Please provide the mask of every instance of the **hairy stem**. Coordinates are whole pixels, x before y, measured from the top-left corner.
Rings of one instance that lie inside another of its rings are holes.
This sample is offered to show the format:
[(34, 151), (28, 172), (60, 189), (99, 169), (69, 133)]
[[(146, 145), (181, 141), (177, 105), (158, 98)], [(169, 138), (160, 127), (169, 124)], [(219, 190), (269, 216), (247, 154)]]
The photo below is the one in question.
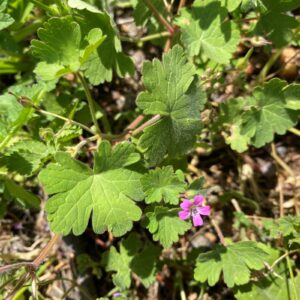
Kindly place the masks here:
[(96, 113), (93, 99), (87, 83), (84, 77), (79, 73), (77, 73), (77, 75), (83, 86), (88, 103), (90, 112), (91, 114), (92, 120), (95, 126), (96, 130), (96, 132), (100, 135), (101, 135), (101, 131), (96, 117)]
[(169, 37), (171, 35), (168, 31), (164, 31), (166, 32), (157, 33), (149, 35), (139, 38), (121, 37), (121, 40), (126, 42), (141, 43), (157, 39), (165, 37)]
[(287, 263), (290, 276), (292, 283), (294, 294), (295, 298), (293, 299), (297, 300), (299, 299), (298, 296), (297, 289), (295, 284), (293, 271), (292, 269), (288, 251), (286, 251), (286, 259)]
[(172, 36), (174, 33), (174, 29), (172, 25), (163, 17), (153, 4), (151, 0), (144, 0), (145, 3), (152, 12), (153, 14), (156, 18), (162, 25), (166, 27), (166, 28)]
[(56, 234), (55, 233), (47, 244), (43, 249), (36, 259), (34, 260), (32, 264), (33, 264), (34, 268), (38, 268), (39, 266), (45, 259), (49, 254), (52, 248), (56, 243), (59, 240), (60, 236), (61, 235)]
[(212, 217), (211, 219), (211, 223), (213, 226), (218, 236), (220, 241), (223, 246), (226, 246), (225, 239), (221, 229), (217, 223)]
[(300, 252), (300, 249), (295, 249), (297, 250), (293, 250), (289, 252), (286, 251), (284, 254), (274, 261), (272, 265), (270, 266), (270, 270), (273, 270), (278, 263), (280, 262), (285, 258), (290, 255), (295, 253)]
[(274, 64), (277, 60), (280, 55), (281, 55), (282, 51), (282, 49), (279, 49), (275, 51), (271, 56), (261, 71), (258, 77), (258, 80), (263, 83), (266, 79), (266, 77), (269, 71)]
[(158, 114), (156, 115), (155, 115), (150, 119), (134, 130), (132, 131), (131, 135), (134, 136), (140, 133), (141, 132), (147, 127), (154, 124), (155, 123), (159, 120), (160, 120), (161, 116)]
[(126, 130), (132, 130), (136, 128), (143, 120), (146, 117), (142, 114), (138, 116), (137, 115), (136, 119), (133, 120), (126, 128)]
[(275, 145), (273, 142), (271, 145), (271, 155), (275, 160), (278, 164), (279, 165), (289, 174), (292, 176), (294, 176), (294, 173), (288, 165), (278, 156)]
[(63, 120), (67, 122), (78, 126), (90, 133), (94, 135), (95, 135), (95, 132), (85, 125), (83, 124), (68, 118), (62, 116), (51, 112), (46, 111), (42, 109), (35, 107), (36, 111), (45, 115), (53, 116), (54, 117)]

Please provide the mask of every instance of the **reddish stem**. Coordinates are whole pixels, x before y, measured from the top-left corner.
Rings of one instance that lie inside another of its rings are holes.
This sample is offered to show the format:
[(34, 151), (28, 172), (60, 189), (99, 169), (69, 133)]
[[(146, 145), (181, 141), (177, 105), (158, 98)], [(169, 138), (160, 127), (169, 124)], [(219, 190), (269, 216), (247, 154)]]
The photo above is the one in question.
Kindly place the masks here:
[(154, 15), (161, 24), (166, 27), (166, 28), (172, 36), (173, 35), (175, 31), (172, 25), (160, 14), (156, 8), (152, 3), (151, 0), (144, 0), (145, 3), (148, 7), (153, 13)]

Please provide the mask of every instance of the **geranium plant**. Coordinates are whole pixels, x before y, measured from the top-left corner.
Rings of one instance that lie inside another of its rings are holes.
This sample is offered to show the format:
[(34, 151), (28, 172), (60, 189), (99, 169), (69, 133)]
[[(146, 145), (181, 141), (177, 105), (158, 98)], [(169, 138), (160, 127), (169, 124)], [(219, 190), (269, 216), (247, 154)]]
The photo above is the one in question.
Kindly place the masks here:
[[(278, 139), (297, 139), (300, 104), (299, 65), (296, 59), (299, 55), (300, 4), (298, 0), (197, 0), (193, 1), (143, 0), (120, 1), (66, 0), (0, 0), (0, 189), (1, 195), (0, 214), (4, 221), (11, 218), (10, 210), (16, 207), (36, 220), (39, 212), (45, 213), (48, 226), (43, 229), (51, 239), (30, 262), (21, 256), (12, 260), (2, 256), (0, 294), (6, 299), (48, 299), (47, 282), (41, 276), (49, 266), (53, 267), (53, 247), (59, 247), (66, 236), (73, 235), (90, 241), (93, 252), (75, 253), (75, 268), (103, 283), (102, 288), (94, 292), (86, 290), (79, 281), (61, 296), (65, 300), (72, 289), (79, 290), (80, 299), (145, 299), (156, 285), (155, 299), (248, 299), (300, 299), (299, 251), (300, 227), (298, 198), (299, 175), (276, 149)], [(266, 164), (260, 166), (266, 155), (276, 163), (277, 173), (270, 176), (279, 182), (277, 194), (268, 195), (256, 181), (255, 172), (271, 172)], [(295, 196), (285, 196), (281, 182), (286, 179)], [(286, 61), (283, 55), (286, 48), (294, 52)], [(200, 235), (207, 243), (197, 245), (195, 241)], [(143, 53), (142, 64), (137, 57), (139, 52)], [(219, 163), (209, 165), (215, 158)], [(173, 292), (167, 292), (169, 284)]]

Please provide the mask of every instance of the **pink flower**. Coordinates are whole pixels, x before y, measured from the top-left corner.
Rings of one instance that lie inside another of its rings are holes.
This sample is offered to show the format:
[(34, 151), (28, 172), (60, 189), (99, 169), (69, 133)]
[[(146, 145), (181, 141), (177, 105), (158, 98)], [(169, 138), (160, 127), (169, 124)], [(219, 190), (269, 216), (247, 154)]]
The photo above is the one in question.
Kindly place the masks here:
[(194, 227), (203, 225), (203, 220), (201, 216), (202, 215), (208, 216), (210, 213), (210, 206), (203, 206), (204, 197), (201, 195), (196, 195), (193, 200), (184, 199), (180, 205), (181, 209), (183, 210), (179, 212), (179, 217), (181, 220), (185, 220), (189, 218), (190, 217), (192, 217)]

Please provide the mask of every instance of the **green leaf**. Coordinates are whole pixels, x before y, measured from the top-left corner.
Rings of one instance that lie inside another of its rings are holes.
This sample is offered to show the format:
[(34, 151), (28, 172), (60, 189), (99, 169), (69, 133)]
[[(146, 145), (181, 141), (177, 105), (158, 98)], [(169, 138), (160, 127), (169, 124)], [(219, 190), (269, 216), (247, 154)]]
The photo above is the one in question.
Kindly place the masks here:
[(4, 156), (0, 157), (0, 167), (6, 167), (8, 171), (12, 172), (16, 172), (22, 175), (32, 175), (41, 165), (43, 159), (47, 158), (50, 154), (54, 152), (53, 148), (44, 144), (38, 141), (32, 140), (22, 140), (10, 146), (6, 152)]
[[(148, 20), (153, 18), (153, 14), (146, 4), (145, 3), (144, 0), (137, 0), (135, 5), (133, 5), (134, 7), (134, 19), (137, 25), (144, 26), (150, 21)], [(166, 17), (166, 13), (165, 6), (164, 2), (161, 0), (152, 0), (152, 5), (165, 17)]]
[(241, 127), (243, 120), (241, 116), (245, 109), (251, 105), (251, 99), (247, 98), (240, 98), (236, 99), (231, 99), (224, 102), (220, 104), (220, 110), (218, 118), (215, 125), (225, 128), (224, 138), (225, 136), (225, 142), (230, 145), (232, 149), (237, 151), (242, 152), (248, 149), (248, 145), (250, 142), (250, 138), (246, 135), (241, 134)]
[(122, 241), (119, 248), (119, 253), (113, 245), (109, 251), (104, 254), (102, 262), (106, 269), (106, 271), (114, 271), (117, 273), (113, 275), (113, 283), (122, 290), (130, 287), (131, 279), (131, 273), (134, 272), (141, 280), (143, 284), (147, 287), (155, 281), (156, 263), (160, 250), (152, 244), (146, 244), (142, 250), (142, 244), (136, 233), (131, 233), (126, 240)]
[(15, 22), (14, 21), (14, 20), (10, 15), (0, 12), (0, 30), (2, 30), (8, 27)]
[(18, 118), (23, 108), (21, 104), (19, 103), (15, 97), (9, 94), (5, 94), (1, 96), (0, 97), (0, 141), (4, 139), (7, 135), (10, 129)]
[(300, 231), (300, 217), (298, 216), (287, 216), (281, 218), (277, 220), (263, 220), (264, 228), (269, 232), (270, 236), (271, 237), (277, 239), (282, 237), (286, 237), (292, 235), (297, 235)]
[[(258, 21), (255, 29), (255, 33), (260, 35), (264, 35), (272, 41), (275, 47), (280, 48), (286, 46), (293, 38), (293, 29), (297, 28), (300, 24), (294, 16), (290, 16), (287, 12), (298, 7), (299, 7), (299, 1), (297, 0), (292, 1), (278, 0), (275, 6), (273, 1), (267, 0), (261, 0), (265, 6), (265, 11), (261, 15)], [(280, 22), (277, 21), (280, 20)]]
[(140, 179), (141, 175), (137, 163), (140, 159), (132, 144), (126, 142), (118, 144), (113, 150), (108, 141), (102, 141), (95, 156), (94, 169), (92, 170), (84, 164), (71, 158), (67, 153), (58, 153), (56, 156), (57, 163), (52, 163), (44, 170), (40, 174), (39, 178), (48, 194), (54, 194), (48, 201), (46, 205), (46, 210), (51, 228), (55, 233), (67, 234), (71, 231), (76, 235), (83, 233), (87, 226), (90, 216), (93, 210), (92, 221), (93, 230), (97, 233), (101, 233), (108, 229), (116, 236), (120, 236), (124, 234), (132, 228), (132, 222), (140, 219), (141, 215), (141, 209), (133, 202), (143, 199), (143, 194)]
[(285, 100), (286, 100), (286, 104), (285, 107), (289, 109), (296, 110), (300, 110), (300, 84), (290, 84), (292, 85), (288, 85), (283, 91)]
[(225, 6), (229, 12), (231, 12), (237, 9), (238, 7), (242, 2), (242, 0), (221, 0), (222, 6)]
[(5, 8), (6, 10), (7, 4), (7, 0), (1, 0), (0, 7), (0, 30), (2, 30), (8, 27), (12, 24), (14, 23), (14, 19), (8, 14), (4, 13)]
[(145, 287), (149, 287), (152, 283), (154, 283), (156, 279), (155, 274), (156, 276), (156, 263), (158, 259), (158, 257), (161, 251), (158, 247), (151, 244), (149, 245), (146, 245), (146, 246), (139, 254), (135, 255), (132, 261), (130, 266), (132, 271), (136, 274), (137, 274), (140, 279)]
[(221, 64), (228, 64), (231, 58), (233, 53), (236, 49), (240, 36), (236, 25), (232, 21), (228, 20), (227, 8), (221, 7), (220, 2), (215, 0), (208, 0), (202, 1), (198, 0), (193, 3), (192, 9), (185, 9), (181, 10), (181, 15), (177, 18), (176, 23), (181, 29), (182, 34), (181, 39), (188, 52), (189, 56), (195, 56), (201, 54), (203, 54), (210, 59)]
[[(264, 277), (259, 277), (259, 280), (253, 281), (245, 285), (235, 287), (234, 290), (235, 297), (239, 300), (257, 299), (258, 300), (270, 300), (277, 299), (288, 300), (293, 299), (294, 294), (294, 290), (292, 280), (288, 278), (289, 274), (285, 261), (284, 260), (276, 264), (272, 272), (268, 274), (264, 274)], [(259, 243), (258, 246), (260, 248), (268, 254), (267, 262), (270, 267), (280, 256), (281, 252), (278, 250), (270, 247), (265, 244)], [(299, 276), (294, 279), (295, 281), (296, 289), (299, 290)]]
[(243, 116), (243, 122), (241, 130), (241, 134), (245, 134), (251, 138), (250, 143), (256, 147), (262, 147), (267, 143), (272, 141), (275, 133), (282, 135), (286, 133), (287, 130), (295, 125), (297, 120), (297, 114), (291, 110), (285, 108), (286, 102), (284, 96), (283, 89), (285, 85), (285, 82), (278, 79), (273, 79), (266, 84), (263, 88), (257, 87), (253, 93), (253, 106), (250, 111), (245, 112)]
[(69, 17), (59, 18), (55, 17), (50, 19), (44, 24), (44, 28), (40, 28), (38, 31), (38, 36), (40, 40), (33, 40), (31, 43), (31, 47), (34, 55), (35, 55), (41, 60), (49, 65), (54, 64), (63, 68), (67, 68), (73, 71), (77, 71), (80, 65), (80, 53), (81, 33), (79, 24), (75, 22)]
[(160, 114), (161, 118), (158, 122), (153, 125), (147, 127), (139, 140), (138, 145), (144, 152), (151, 165), (155, 165), (162, 161), (166, 154), (172, 157), (180, 156), (191, 150), (196, 140), (196, 134), (200, 132), (201, 127), (200, 116), (200, 111), (203, 107), (206, 99), (201, 89), (198, 81), (195, 77), (196, 71), (193, 65), (187, 61), (182, 48), (179, 46), (174, 46), (168, 53), (164, 55), (162, 63), (156, 59), (152, 62), (145, 62), (143, 68), (143, 81), (147, 91), (143, 92), (138, 95), (137, 102), (138, 107), (141, 108), (146, 115), (153, 115)]
[(98, 13), (99, 12), (100, 12), (96, 7), (92, 5), (81, 0), (68, 0), (68, 5), (72, 8), (74, 8), (80, 10), (86, 9), (92, 12)]
[(250, 241), (245, 241), (232, 244), (226, 247), (222, 246), (217, 246), (214, 250), (200, 254), (197, 260), (197, 263), (194, 274), (195, 279), (204, 283), (206, 280), (210, 286), (215, 285), (219, 279), (221, 271), (223, 272), (225, 282), (228, 287), (232, 287), (235, 285), (242, 285), (248, 283), (250, 279), (251, 270), (261, 270), (264, 266), (264, 262), (267, 256), (265, 252), (258, 247), (256, 242)]
[(69, 6), (76, 10), (76, 19), (80, 25), (83, 35), (87, 35), (92, 29), (97, 28), (101, 30), (106, 37), (103, 43), (89, 55), (88, 59), (86, 59), (82, 66), (85, 75), (93, 85), (97, 85), (106, 81), (111, 81), (112, 79), (114, 69), (119, 77), (124, 77), (126, 73), (133, 74), (134, 72), (134, 65), (131, 58), (123, 53), (122, 48), (116, 27), (111, 18), (106, 12), (101, 12), (95, 7), (79, 0), (72, 1), (68, 1)]
[(251, 96), (245, 98), (231, 99), (220, 105), (220, 115), (215, 125), (229, 129), (225, 137), (225, 141), (230, 144), (231, 148), (240, 152), (247, 150), (249, 144), (253, 145), (258, 148), (263, 146), (274, 139), (274, 134), (284, 134), (287, 130), (295, 125), (297, 121), (297, 112), (292, 110), (297, 108), (298, 85), (291, 85), (287, 86), (286, 82), (275, 78), (268, 82), (262, 87), (257, 87)]
[(153, 234), (153, 240), (158, 241), (162, 244), (164, 248), (168, 248), (175, 242), (179, 241), (179, 235), (181, 235), (191, 228), (191, 222), (182, 221), (178, 216), (179, 209), (170, 209), (166, 207), (157, 207), (153, 211), (146, 214), (148, 221), (147, 227), (149, 231)]
[(34, 55), (36, 55), (42, 61), (36, 67), (35, 72), (45, 80), (50, 80), (64, 75), (68, 73), (78, 71), (81, 65), (83, 65), (102, 43), (105, 38), (99, 28), (93, 28), (88, 32), (83, 40), (82, 39), (81, 29), (78, 23), (74, 21), (71, 17), (65, 17), (59, 18), (55, 17), (50, 19), (44, 24), (44, 28), (40, 28), (38, 31), (38, 36), (40, 40), (32, 40), (31, 47)]
[(37, 196), (30, 192), (26, 190), (21, 186), (17, 184), (12, 180), (6, 177), (5, 176), (4, 181), (6, 190), (12, 198), (17, 200), (22, 203), (23, 207), (34, 208), (39, 208), (40, 206), (40, 200)]
[(146, 203), (150, 203), (159, 202), (162, 200), (167, 203), (174, 204), (174, 205), (178, 204), (179, 200), (180, 193), (183, 193), (185, 190), (186, 184), (183, 179), (178, 176), (173, 170), (172, 166), (168, 166), (161, 168), (163, 169), (158, 168), (154, 170), (150, 170), (149, 173), (144, 175), (141, 179), (141, 181), (145, 195), (145, 199)]
[(300, 277), (299, 275), (294, 278), (294, 284), (292, 279), (282, 278), (271, 276), (267, 278), (261, 278), (258, 282), (246, 285), (238, 288), (235, 292), (235, 296), (237, 300), (247, 300), (251, 299), (262, 300), (275, 300), (273, 299), (288, 300), (295, 299), (294, 288), (295, 284), (297, 295), (300, 295)]

